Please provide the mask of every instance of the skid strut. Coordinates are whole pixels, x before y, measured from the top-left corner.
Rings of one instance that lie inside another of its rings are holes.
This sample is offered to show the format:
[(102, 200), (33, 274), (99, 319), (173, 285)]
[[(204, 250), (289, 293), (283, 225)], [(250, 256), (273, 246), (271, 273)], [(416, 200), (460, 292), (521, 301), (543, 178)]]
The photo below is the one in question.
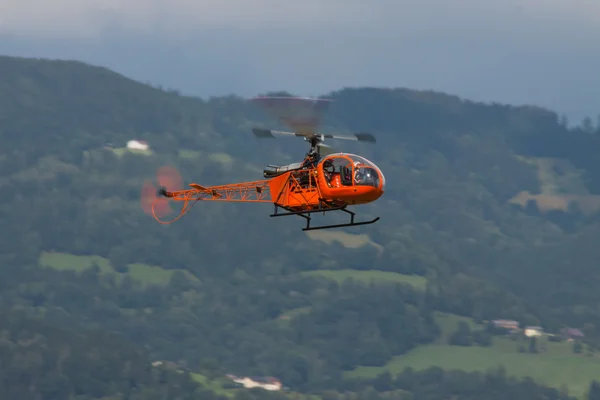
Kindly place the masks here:
[[(274, 217), (290, 216), (294, 215), (302, 217), (306, 220), (306, 227), (301, 230), (306, 231), (315, 230), (336, 228), (356, 226), (372, 224), (378, 221), (381, 217), (376, 217), (375, 219), (368, 221), (355, 222), (354, 219), (356, 213), (346, 209), (347, 205), (338, 206), (332, 205), (329, 207), (323, 207), (322, 203), (318, 208), (307, 211), (294, 211), (276, 204), (274, 204), (275, 212), (269, 216)], [(342, 211), (350, 215), (350, 222), (343, 224), (326, 225), (322, 226), (311, 227), (311, 213), (321, 213), (330, 212), (332, 211)], [(280, 213), (279, 208), (286, 210), (286, 212)]]

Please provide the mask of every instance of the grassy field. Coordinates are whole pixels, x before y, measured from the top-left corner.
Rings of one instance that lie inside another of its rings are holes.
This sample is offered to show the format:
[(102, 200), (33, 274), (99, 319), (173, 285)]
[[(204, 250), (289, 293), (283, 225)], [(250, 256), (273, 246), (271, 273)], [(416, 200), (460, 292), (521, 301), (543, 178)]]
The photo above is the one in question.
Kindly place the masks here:
[(134, 149), (129, 149), (125, 147), (121, 148), (115, 148), (111, 150), (118, 156), (122, 156), (128, 152), (133, 154), (144, 155), (151, 155), (154, 153), (150, 150)]
[[(65, 270), (82, 271), (90, 267), (96, 262), (102, 273), (115, 273), (119, 279), (123, 278), (126, 274), (116, 273), (107, 259), (99, 256), (81, 256), (65, 253), (45, 252), (40, 255), (39, 264), (44, 267), (48, 267), (60, 270)], [(127, 274), (144, 285), (157, 284), (159, 285), (168, 283), (172, 275), (176, 270), (167, 270), (160, 267), (137, 263), (128, 265), (129, 271)], [(198, 279), (187, 271), (181, 270), (189, 279), (196, 280)]]
[(353, 249), (365, 246), (371, 246), (378, 250), (379, 254), (383, 253), (384, 249), (380, 244), (376, 243), (370, 239), (369, 235), (365, 234), (353, 234), (341, 231), (328, 231), (325, 230), (321, 231), (310, 231), (305, 233), (311, 240), (318, 240), (330, 245), (334, 242), (338, 242), (344, 247)]
[(444, 313), (435, 311), (434, 316), (436, 322), (440, 327), (442, 333), (440, 337), (434, 344), (446, 344), (450, 334), (456, 330), (458, 323), (462, 321), (467, 323), (472, 330), (482, 329), (472, 318), (460, 316), (453, 314)]
[(192, 150), (183, 149), (178, 152), (179, 157), (189, 159), (197, 158), (201, 157), (201, 155), (202, 153), (198, 151)]
[[(179, 157), (189, 159), (205, 157), (209, 162), (222, 164), (223, 165), (229, 166), (233, 164), (235, 160), (232, 156), (226, 153), (204, 153), (199, 151), (183, 149), (178, 152)], [(142, 155), (152, 155), (155, 153), (151, 150), (133, 149), (124, 147), (120, 148), (113, 148), (112, 150), (115, 155), (122, 156), (127, 153), (137, 154)]]
[(183, 158), (189, 158), (187, 159), (198, 158), (205, 158), (209, 161), (224, 164), (231, 164), (235, 161), (233, 157), (226, 153), (204, 153), (199, 151), (193, 150), (183, 149), (179, 151), (179, 156)]
[(282, 314), (277, 318), (285, 323), (286, 323), (291, 320), (300, 315), (305, 314), (310, 312), (312, 308), (310, 306), (306, 307), (302, 307), (288, 310), (282, 313)]
[[(226, 396), (231, 398), (235, 396), (238, 391), (248, 390), (247, 389), (241, 388), (236, 389), (234, 388), (224, 388), (223, 385), (230, 380), (226, 377), (210, 380), (205, 376), (201, 374), (197, 373), (190, 373), (192, 379), (207, 388), (211, 390), (220, 395)], [(290, 399), (307, 400), (320, 400), (320, 397), (313, 395), (306, 395), (291, 391), (282, 392)]]
[[(385, 367), (360, 367), (346, 374), (350, 377), (372, 377), (387, 370), (393, 374), (399, 373), (406, 367), (411, 367), (418, 371), (435, 365), (445, 369), (456, 369), (468, 371), (483, 371), (503, 365), (509, 375), (519, 377), (528, 376), (540, 383), (559, 389), (564, 386), (568, 387), (570, 395), (582, 398), (589, 387), (590, 382), (600, 376), (600, 357), (586, 355), (586, 353), (576, 354), (572, 353), (572, 344), (564, 342), (551, 342), (544, 338), (539, 338), (539, 345), (545, 345), (545, 351), (535, 354), (518, 352), (517, 347), (522, 344), (527, 350), (528, 341), (519, 339), (515, 341), (507, 337), (495, 337), (493, 345), (487, 348), (476, 346), (468, 347), (448, 346), (443, 338), (432, 345), (422, 346), (402, 356), (395, 357)], [(473, 327), (477, 326), (471, 319), (438, 313), (436, 318), (444, 332), (444, 338), (456, 328), (456, 323), (461, 319), (465, 320)]]
[(541, 189), (539, 194), (533, 194), (528, 191), (522, 191), (509, 200), (509, 203), (517, 204), (525, 208), (529, 200), (535, 200), (540, 211), (545, 212), (556, 210), (568, 211), (571, 203), (577, 203), (583, 212), (589, 214), (596, 213), (600, 208), (600, 196), (589, 194), (582, 176), (582, 171), (575, 168), (569, 161), (556, 158), (546, 158), (526, 157), (518, 156), (518, 159), (529, 164), (536, 166)]
[(235, 393), (240, 389), (227, 389), (223, 387), (226, 378), (221, 378), (213, 380), (208, 379), (206, 376), (198, 373), (190, 373), (192, 379), (208, 389), (220, 395), (230, 397), (234, 397)]
[(375, 270), (363, 270), (341, 269), (339, 270), (318, 270), (302, 272), (302, 275), (321, 277), (334, 280), (341, 283), (347, 279), (350, 279), (366, 283), (370, 283), (371, 282), (379, 284), (390, 283), (405, 283), (410, 285), (419, 290), (424, 290), (426, 285), (426, 278), (415, 275), (406, 275), (394, 272)]

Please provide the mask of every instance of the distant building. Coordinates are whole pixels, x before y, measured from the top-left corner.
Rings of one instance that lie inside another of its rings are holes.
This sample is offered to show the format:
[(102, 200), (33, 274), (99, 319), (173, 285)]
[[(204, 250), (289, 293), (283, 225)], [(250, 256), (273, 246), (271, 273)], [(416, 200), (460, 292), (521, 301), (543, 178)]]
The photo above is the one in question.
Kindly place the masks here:
[(529, 337), (533, 337), (540, 336), (543, 334), (543, 328), (538, 326), (526, 326), (524, 332), (525, 336)]
[(136, 140), (131, 140), (127, 142), (127, 148), (131, 150), (141, 150), (145, 151), (149, 150), (149, 146), (147, 142), (146, 141)]
[(239, 377), (231, 375), (226, 376), (233, 381), (242, 385), (246, 388), (253, 388), (258, 387), (266, 390), (273, 391), (277, 391), (282, 390), (283, 385), (277, 378), (271, 377)]
[(574, 340), (579, 340), (584, 338), (585, 336), (583, 332), (581, 330), (573, 328), (564, 328), (560, 331), (560, 335), (563, 339), (571, 341)]
[(518, 330), (519, 328), (519, 322), (512, 320), (495, 320), (491, 321), (493, 326), (497, 328), (501, 328), (509, 330)]

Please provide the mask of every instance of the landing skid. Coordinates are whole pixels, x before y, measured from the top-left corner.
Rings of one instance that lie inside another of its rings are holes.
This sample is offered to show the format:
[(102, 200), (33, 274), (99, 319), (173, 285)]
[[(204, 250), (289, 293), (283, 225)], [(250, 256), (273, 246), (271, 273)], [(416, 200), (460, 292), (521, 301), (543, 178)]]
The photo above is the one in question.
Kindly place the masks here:
[[(339, 206), (323, 207), (321, 204), (319, 208), (308, 211), (293, 211), (281, 206), (275, 204), (275, 212), (269, 216), (272, 217), (278, 217), (296, 215), (306, 219), (306, 227), (301, 230), (305, 231), (327, 229), (336, 228), (356, 226), (372, 224), (378, 221), (381, 217), (376, 217), (375, 219), (368, 221), (354, 222), (355, 213), (346, 209), (347, 205)], [(330, 212), (332, 211), (342, 211), (350, 215), (350, 222), (343, 224), (328, 225), (312, 227), (310, 226), (311, 220), (311, 213)], [(288, 212), (280, 213), (278, 212), (281, 207)]]

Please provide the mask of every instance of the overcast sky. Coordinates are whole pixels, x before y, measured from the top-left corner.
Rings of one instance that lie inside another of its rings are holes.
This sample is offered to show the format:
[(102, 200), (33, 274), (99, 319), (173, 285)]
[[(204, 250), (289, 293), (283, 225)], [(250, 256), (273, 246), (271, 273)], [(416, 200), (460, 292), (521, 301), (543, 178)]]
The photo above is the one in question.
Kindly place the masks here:
[(233, 93), (248, 96), (271, 90), (286, 90), (299, 95), (319, 95), (348, 86), (402, 87), (439, 90), (476, 100), (539, 104), (565, 114), (577, 122), (586, 115), (600, 115), (600, 0), (256, 0), (0, 0), (0, 54), (76, 59), (108, 67), (138, 80), (149, 81), (203, 97)]

